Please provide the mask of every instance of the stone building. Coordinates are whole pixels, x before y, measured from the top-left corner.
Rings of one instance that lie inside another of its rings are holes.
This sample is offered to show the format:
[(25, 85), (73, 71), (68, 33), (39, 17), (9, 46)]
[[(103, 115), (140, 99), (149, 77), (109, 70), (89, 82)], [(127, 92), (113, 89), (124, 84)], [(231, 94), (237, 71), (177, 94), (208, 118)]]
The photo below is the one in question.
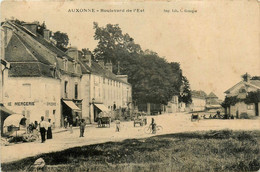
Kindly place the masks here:
[[(246, 73), (246, 78), (245, 78), (241, 81), (230, 88), (226, 91), (225, 90), (226, 98), (234, 98), (236, 99), (232, 99), (236, 102), (231, 102), (231, 104), (225, 107), (225, 110), (227, 114), (239, 117), (243, 114), (244, 114), (250, 117), (259, 116), (260, 103), (259, 101), (260, 84), (260, 80), (256, 79), (251, 79)], [(255, 98), (259, 100), (249, 103), (245, 101), (247, 97), (250, 92), (257, 93), (258, 93), (258, 98), (256, 95)], [(237, 101), (234, 100), (239, 100)]]
[(200, 90), (201, 91), (192, 90), (191, 92), (192, 98), (192, 102), (190, 106), (190, 110), (193, 111), (204, 111), (206, 106), (206, 99), (207, 95), (204, 91)]
[(132, 95), (132, 87), (127, 81), (127, 75), (116, 75), (112, 73), (112, 63), (105, 64), (101, 61), (95, 62), (91, 60), (91, 55), (85, 55), (75, 47), (69, 47), (65, 53), (57, 48), (51, 37), (50, 30), (46, 29), (39, 33), (39, 23), (18, 23), (14, 21), (6, 21), (2, 23), (3, 35), (3, 40), (4, 60), (10, 63), (11, 67), (9, 71), (5, 73), (6, 77), (6, 85), (9, 85), (3, 91), (3, 101), (5, 106), (16, 113), (25, 115), (28, 124), (36, 121), (40, 121), (40, 116), (45, 116), (45, 119), (51, 118), (55, 126), (63, 126), (65, 117), (67, 117), (70, 124), (75, 124), (76, 116), (88, 120), (86, 121), (94, 122), (98, 113), (102, 111), (110, 113), (115, 110), (131, 109)]
[[(52, 44), (50, 40), (50, 30), (45, 29), (42, 35), (37, 32), (38, 27), (38, 23), (28, 23), (18, 24), (13, 21), (7, 21), (2, 24), (2, 28), (4, 29), (4, 42), (5, 60), (11, 64), (11, 69), (9, 70), (7, 83), (8, 87), (4, 91), (4, 103), (8, 108), (17, 113), (25, 115), (28, 123), (39, 121), (41, 116), (45, 116), (45, 119), (50, 118), (55, 125), (56, 126), (61, 126), (64, 115), (68, 116), (72, 122), (74, 110), (82, 111), (74, 104), (74, 99), (76, 100), (80, 100), (80, 93), (76, 93), (79, 95), (75, 98), (75, 85), (80, 82), (80, 78), (82, 74), (80, 66), (77, 61), (67, 55)], [(66, 110), (70, 108), (72, 111)]]

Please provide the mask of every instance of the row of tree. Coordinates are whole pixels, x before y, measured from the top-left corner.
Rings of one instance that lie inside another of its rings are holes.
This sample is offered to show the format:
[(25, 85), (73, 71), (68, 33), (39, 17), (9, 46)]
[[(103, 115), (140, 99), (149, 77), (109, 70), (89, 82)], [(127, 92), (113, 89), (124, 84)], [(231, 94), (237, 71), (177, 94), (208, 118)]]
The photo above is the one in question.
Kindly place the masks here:
[(119, 74), (124, 74), (128, 75), (129, 81), (132, 85), (133, 91), (133, 100), (139, 103), (146, 103), (148, 102), (158, 104), (167, 104), (171, 100), (174, 95), (178, 95), (180, 101), (187, 103), (191, 103), (191, 92), (188, 79), (183, 75), (179, 63), (173, 62), (169, 63), (155, 52), (148, 50), (143, 51), (140, 45), (136, 44), (133, 39), (128, 33), (124, 34), (118, 25), (107, 24), (106, 27), (101, 27), (96, 23), (94, 21), (94, 26), (95, 32), (94, 39), (98, 41), (98, 44), (93, 53), (95, 59), (102, 60), (106, 62), (112, 62), (113, 66), (113, 72)]

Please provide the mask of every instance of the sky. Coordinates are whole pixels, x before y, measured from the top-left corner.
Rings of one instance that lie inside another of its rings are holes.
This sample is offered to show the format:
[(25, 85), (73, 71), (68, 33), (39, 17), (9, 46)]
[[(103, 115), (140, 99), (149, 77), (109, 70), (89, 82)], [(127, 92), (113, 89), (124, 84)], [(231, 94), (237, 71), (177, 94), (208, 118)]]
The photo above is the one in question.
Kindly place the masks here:
[[(241, 80), (241, 75), (247, 73), (253, 76), (260, 75), (260, 16), (259, 5), (256, 0), (219, 0), (197, 1), (193, 0), (187, 1), (159, 1), (155, 2), (139, 1), (127, 1), (122, 1), (51, 1), (37, 1), (31, 2), (27, 1), (13, 2), (5, 1), (1, 3), (1, 21), (13, 17), (28, 22), (38, 21), (41, 22), (45, 21), (47, 28), (53, 31), (59, 31), (67, 33), (69, 37), (71, 46), (93, 50), (97, 44), (93, 37), (94, 35), (93, 22), (97, 22), (101, 26), (108, 24), (118, 24), (124, 33), (128, 33), (143, 50), (148, 49), (157, 52), (159, 56), (163, 57), (169, 62), (180, 62), (184, 75), (188, 78), (192, 90), (203, 90), (208, 94), (213, 91), (219, 98), (224, 99), (224, 91), (225, 91)], [(124, 12), (101, 12), (101, 9), (111, 9), (124, 10)], [(96, 12), (68, 12), (77, 10), (87, 9), (93, 10)], [(128, 10), (132, 10), (132, 12), (125, 12)], [(192, 13), (187, 11), (195, 11)]]

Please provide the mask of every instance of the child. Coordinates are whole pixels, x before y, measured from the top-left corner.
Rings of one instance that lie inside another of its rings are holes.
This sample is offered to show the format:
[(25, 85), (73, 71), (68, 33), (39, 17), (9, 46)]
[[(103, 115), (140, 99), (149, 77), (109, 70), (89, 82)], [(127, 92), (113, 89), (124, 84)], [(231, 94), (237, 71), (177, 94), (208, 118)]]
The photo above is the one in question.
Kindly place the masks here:
[(154, 118), (152, 118), (152, 121), (150, 125), (152, 128), (152, 134), (156, 134), (156, 124), (154, 120)]
[(119, 132), (120, 130), (120, 121), (118, 117), (115, 122), (116, 124), (116, 132)]

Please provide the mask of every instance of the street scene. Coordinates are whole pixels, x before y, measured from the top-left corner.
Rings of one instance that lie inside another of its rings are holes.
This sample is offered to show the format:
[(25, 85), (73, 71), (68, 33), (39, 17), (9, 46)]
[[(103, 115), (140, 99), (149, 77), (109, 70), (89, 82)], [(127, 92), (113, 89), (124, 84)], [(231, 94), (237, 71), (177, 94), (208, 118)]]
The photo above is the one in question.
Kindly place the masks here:
[[(55, 2), (50, 6), (44, 1), (23, 3), (17, 2), (13, 3), (2, 2), (1, 39), (0, 111), (1, 115), (1, 171), (255, 171), (260, 170), (260, 116), (260, 65), (259, 42), (254, 33), (258, 33), (259, 16), (259, 8), (252, 7), (255, 2), (245, 2), (247, 11), (251, 11), (250, 15), (258, 17), (245, 18), (248, 14), (236, 13), (241, 4), (233, 2), (227, 3), (231, 12), (227, 12), (225, 21), (222, 15), (223, 5), (222, 1), (216, 8), (216, 13), (208, 15), (211, 10), (196, 2), (192, 8), (187, 1), (177, 5), (173, 2), (162, 2), (156, 7), (151, 3), (135, 3), (117, 4), (86, 2), (80, 1), (74, 4), (67, 2), (61, 4)], [(46, 15), (43, 11), (48, 11), (50, 15)]]

